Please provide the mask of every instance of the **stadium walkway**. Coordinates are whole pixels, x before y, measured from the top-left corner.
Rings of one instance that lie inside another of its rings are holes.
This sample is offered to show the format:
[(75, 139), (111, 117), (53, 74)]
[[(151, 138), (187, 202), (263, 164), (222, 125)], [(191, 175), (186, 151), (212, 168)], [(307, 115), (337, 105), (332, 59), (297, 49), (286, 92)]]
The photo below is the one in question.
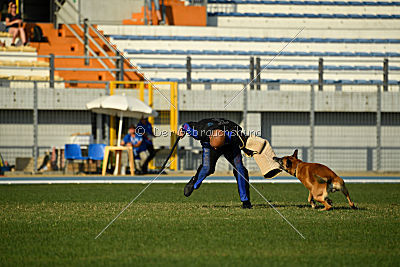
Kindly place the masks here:
[[(119, 183), (140, 184), (148, 183), (154, 179), (157, 175), (135, 176), (130, 176), (126, 175), (122, 176), (79, 175), (21, 175), (19, 176), (4, 176), (0, 177), (0, 184), (82, 184), (88, 184), (92, 183), (99, 184), (115, 184)], [(400, 183), (400, 174), (398, 173), (388, 174), (382, 173), (343, 173), (345, 174), (340, 174), (346, 183)], [(166, 175), (161, 175), (154, 180), (154, 183), (186, 183), (191, 177), (194, 172), (180, 172), (178, 173), (170, 173)], [(283, 174), (273, 179), (265, 179), (261, 176), (254, 175), (250, 177), (250, 183), (300, 183), (298, 179), (294, 177)], [(225, 174), (217, 174), (209, 177), (202, 183), (237, 183), (231, 174), (223, 173)]]

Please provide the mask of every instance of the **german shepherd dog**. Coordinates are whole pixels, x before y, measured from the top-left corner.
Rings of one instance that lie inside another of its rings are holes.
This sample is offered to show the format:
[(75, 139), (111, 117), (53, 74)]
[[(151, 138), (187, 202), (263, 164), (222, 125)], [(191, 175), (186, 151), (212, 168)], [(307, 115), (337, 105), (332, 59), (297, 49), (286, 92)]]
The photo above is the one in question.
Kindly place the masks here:
[(285, 171), (299, 179), (309, 191), (308, 202), (311, 204), (312, 208), (316, 208), (315, 200), (321, 203), (326, 207), (321, 210), (330, 210), (332, 207), (332, 201), (327, 197), (330, 192), (340, 191), (345, 195), (351, 208), (356, 209), (355, 205), (351, 200), (348, 191), (342, 178), (337, 175), (330, 169), (324, 165), (316, 163), (307, 163), (300, 160), (297, 158), (298, 150), (296, 149), (292, 156), (286, 156), (282, 158), (274, 157), (274, 160), (279, 163), (281, 169)]

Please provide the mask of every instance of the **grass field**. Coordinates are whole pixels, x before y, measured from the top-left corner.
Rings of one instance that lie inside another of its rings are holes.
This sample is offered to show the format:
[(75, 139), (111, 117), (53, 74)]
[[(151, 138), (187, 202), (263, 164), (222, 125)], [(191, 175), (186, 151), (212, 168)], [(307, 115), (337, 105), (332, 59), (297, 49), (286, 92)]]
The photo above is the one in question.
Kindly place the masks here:
[(177, 185), (154, 184), (115, 221), (97, 240), (95, 237), (146, 185), (42, 185), (0, 186), (0, 266), (39, 265), (43, 266), (54, 265), (215, 265), (270, 265), (323, 265), (346, 266), (363, 265), (398, 266), (400, 261), (400, 184), (349, 184), (348, 189), (359, 210), (350, 210), (343, 195), (336, 193), (331, 195), (336, 209), (328, 212), (313, 210), (306, 203), (307, 191), (301, 184), (259, 184), (255, 185), (306, 238), (302, 239), (255, 191), (251, 190), (254, 207), (251, 211), (241, 209), (235, 184), (205, 184), (188, 199), (183, 196), (183, 184)]

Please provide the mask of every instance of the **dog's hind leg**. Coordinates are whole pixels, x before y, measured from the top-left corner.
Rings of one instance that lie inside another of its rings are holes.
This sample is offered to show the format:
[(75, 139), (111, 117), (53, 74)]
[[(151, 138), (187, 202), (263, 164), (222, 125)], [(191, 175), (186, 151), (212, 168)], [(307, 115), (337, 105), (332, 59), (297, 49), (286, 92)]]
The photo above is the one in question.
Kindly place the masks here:
[(321, 196), (320, 196), (317, 198), (315, 199), (324, 205), (324, 208), (320, 211), (327, 211), (331, 209), (333, 207)]
[(313, 209), (317, 208), (316, 207), (314, 199), (312, 194), (310, 190), (309, 192), (308, 201)]
[(351, 200), (349, 194), (349, 193), (343, 181), (343, 184), (341, 186), (341, 191), (346, 197), (351, 208), (353, 209), (357, 209), (355, 205)]
[(318, 194), (313, 194), (314, 199), (319, 202), (323, 204), (325, 208), (320, 211), (326, 211), (331, 209), (332, 207), (327, 201), (328, 194), (327, 193), (325, 189), (324, 191)]

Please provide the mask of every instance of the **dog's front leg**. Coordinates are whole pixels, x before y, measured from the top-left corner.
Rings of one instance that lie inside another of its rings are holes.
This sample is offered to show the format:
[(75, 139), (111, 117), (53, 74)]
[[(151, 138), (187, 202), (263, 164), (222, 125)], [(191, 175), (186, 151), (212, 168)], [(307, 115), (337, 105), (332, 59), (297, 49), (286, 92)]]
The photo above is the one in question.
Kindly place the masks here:
[(313, 198), (313, 196), (310, 190), (309, 192), (308, 201), (313, 209), (317, 208), (316, 207), (315, 202)]

